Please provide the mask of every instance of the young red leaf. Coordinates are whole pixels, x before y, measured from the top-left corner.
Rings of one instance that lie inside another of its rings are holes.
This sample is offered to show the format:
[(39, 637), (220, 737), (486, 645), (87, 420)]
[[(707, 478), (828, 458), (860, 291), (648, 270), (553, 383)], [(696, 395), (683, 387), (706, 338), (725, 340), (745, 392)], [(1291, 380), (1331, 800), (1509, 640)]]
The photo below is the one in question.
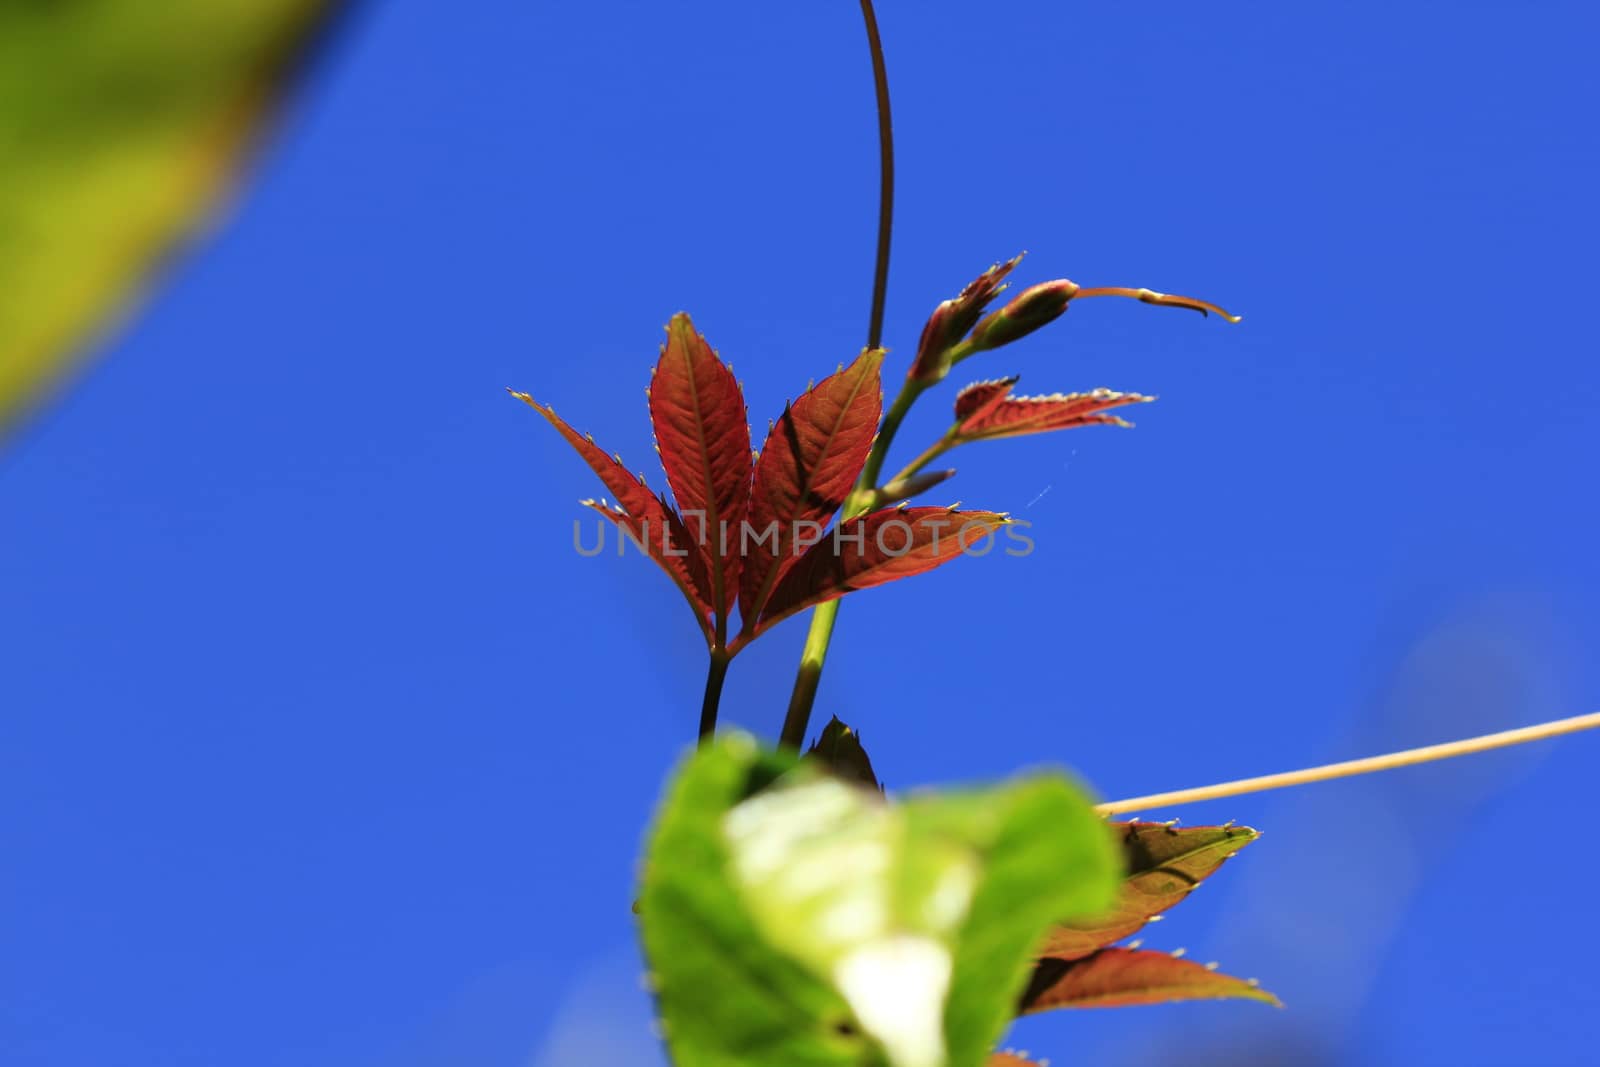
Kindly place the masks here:
[(984, 415), (1006, 400), (1020, 376), (1014, 376), (972, 383), (959, 391), (955, 400), (955, 414), (958, 424)]
[(787, 408), (768, 435), (755, 466), (747, 521), (754, 537), (748, 542), (741, 536), (736, 549), (743, 555), (739, 597), (740, 611), (746, 626), (753, 624), (782, 573), (799, 560), (795, 541), (816, 533), (843, 504), (870, 452), (881, 411), (881, 349), (863, 352), (852, 364), (818, 383)]
[(712, 586), (702, 553), (676, 513), (646, 486), (641, 478), (628, 472), (618, 459), (608, 455), (588, 437), (577, 432), (548, 406), (540, 404), (528, 394), (510, 390), (512, 396), (519, 398), (544, 417), (572, 446), (598, 476), (622, 510), (618, 511), (585, 500), (633, 538), (678, 586), (690, 604), (703, 631), (711, 638)]
[(1025, 1055), (1012, 1052), (1008, 1050), (993, 1053), (986, 1062), (985, 1067), (1045, 1067), (1042, 1063), (1029, 1059)]
[(1066, 960), (1081, 958), (1134, 933), (1184, 899), (1195, 886), (1217, 870), (1224, 861), (1258, 838), (1258, 832), (1247, 827), (1220, 826), (1177, 828), (1160, 823), (1132, 822), (1110, 824), (1120, 841), (1127, 873), (1113, 910), (1095, 918), (1055, 924), (1046, 936), (1037, 955)]
[(1080, 393), (1025, 397), (1010, 396), (1009, 391), (1016, 378), (973, 384), (958, 394), (956, 409), (958, 438), (964, 442), (1035, 434), (1096, 424), (1129, 426), (1124, 420), (1102, 413), (1112, 408), (1150, 401), (1155, 398), (1135, 393), (1124, 393), (1101, 389)]
[(748, 502), (752, 470), (750, 435), (742, 392), (730, 368), (719, 359), (685, 314), (674, 315), (649, 391), (649, 407), (662, 463), (679, 508), (704, 550), (711, 574), (711, 601), (720, 620), (728, 616), (738, 587), (740, 561), (737, 542)]
[(1031, 1014), (1053, 1009), (1130, 1006), (1202, 999), (1250, 999), (1282, 1007), (1277, 998), (1252, 982), (1222, 974), (1204, 965), (1161, 952), (1108, 948), (1078, 961), (1042, 960), (1021, 1002), (1018, 1014)]
[(792, 614), (855, 591), (928, 571), (972, 549), (1010, 520), (1002, 514), (984, 511), (964, 511), (935, 507), (885, 509), (840, 524), (811, 548), (780, 580), (754, 633), (759, 633)]
[(956, 298), (942, 302), (925, 325), (908, 378), (930, 384), (941, 380), (949, 370), (948, 350), (962, 340), (977, 322), (988, 305), (1003, 288), (1004, 279), (1023, 257), (1019, 255), (1008, 262), (993, 266), (968, 285)]

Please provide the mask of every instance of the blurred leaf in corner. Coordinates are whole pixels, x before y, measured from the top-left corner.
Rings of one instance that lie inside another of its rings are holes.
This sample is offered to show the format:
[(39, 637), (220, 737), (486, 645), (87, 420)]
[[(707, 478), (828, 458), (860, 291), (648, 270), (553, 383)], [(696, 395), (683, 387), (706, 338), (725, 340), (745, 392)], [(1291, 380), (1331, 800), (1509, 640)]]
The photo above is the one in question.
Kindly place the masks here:
[(199, 229), (227, 186), (306, 49), (341, 3), (331, 0), (0, 0), (0, 436), (12, 431), (136, 295), (147, 275), (175, 245)]

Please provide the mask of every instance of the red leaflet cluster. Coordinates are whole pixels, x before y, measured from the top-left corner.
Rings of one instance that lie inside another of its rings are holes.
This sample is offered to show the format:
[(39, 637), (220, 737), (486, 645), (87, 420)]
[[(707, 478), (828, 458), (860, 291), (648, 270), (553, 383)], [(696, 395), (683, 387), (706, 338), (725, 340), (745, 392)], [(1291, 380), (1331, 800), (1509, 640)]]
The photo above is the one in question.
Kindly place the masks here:
[[(593, 469), (616, 500), (616, 509), (588, 502), (636, 541), (672, 578), (691, 605), (710, 646), (732, 653), (784, 618), (843, 594), (927, 571), (955, 557), (1008, 520), (994, 512), (930, 508), (886, 509), (846, 520), (826, 534), (823, 528), (848, 497), (871, 449), (881, 413), (881, 350), (869, 350), (806, 392), (773, 424), (760, 453), (753, 456), (743, 394), (731, 371), (683, 314), (673, 317), (649, 390), (649, 407), (661, 462), (677, 505), (675, 509), (591, 441), (527, 394), (512, 392), (549, 420)], [(741, 629), (731, 642), (727, 627), (737, 603)]]
[[(957, 362), (1022, 339), (1061, 317), (1077, 301), (1099, 297), (1123, 297), (1154, 305), (1188, 309), (1207, 315), (1214, 313), (1234, 323), (1238, 317), (1207, 301), (1140, 288), (1106, 287), (1085, 288), (1063, 278), (1027, 287), (994, 311), (987, 308), (1006, 287), (1003, 282), (1020, 261), (1020, 256), (983, 273), (954, 298), (941, 303), (925, 325), (907, 384), (913, 397), (944, 378)], [(955, 398), (956, 423), (917, 459), (878, 490), (877, 500), (902, 499), (925, 481), (931, 485), (949, 474), (920, 472), (934, 458), (964, 443), (1095, 425), (1129, 426), (1123, 419), (1107, 413), (1110, 409), (1154, 399), (1140, 394), (1098, 389), (1089, 392), (1032, 396), (1011, 396), (1016, 376), (970, 384)]]

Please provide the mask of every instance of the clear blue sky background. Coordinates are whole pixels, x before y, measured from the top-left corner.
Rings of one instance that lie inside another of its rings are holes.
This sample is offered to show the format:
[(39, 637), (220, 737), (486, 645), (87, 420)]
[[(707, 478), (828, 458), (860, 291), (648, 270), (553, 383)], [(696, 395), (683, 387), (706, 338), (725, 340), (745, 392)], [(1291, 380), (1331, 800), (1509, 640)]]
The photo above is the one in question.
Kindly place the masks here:
[[(642, 392), (668, 315), (686, 308), (742, 376), (758, 437), (785, 400), (859, 349), (866, 321), (876, 177), (867, 59), (854, 4), (434, 4), (400, 0), (365, 8), (316, 68), (232, 215), (73, 389), (0, 455), (0, 648), (0, 1060), (23, 1067), (229, 1064), (233, 1067), (646, 1064), (655, 1062), (629, 912), (636, 850), (659, 783), (692, 734), (704, 667), (699, 643), (669, 582), (638, 558), (578, 559), (570, 541), (593, 476), (504, 386), (529, 389), (657, 480)], [(902, 374), (925, 313), (993, 261), (1027, 248), (1021, 279), (1149, 286), (1211, 297), (1246, 315), (1242, 326), (1115, 301), (1085, 303), (1047, 333), (962, 368), (1044, 392), (1105, 386), (1160, 393), (1132, 432), (1086, 431), (971, 448), (939, 499), (1012, 510), (1034, 523), (1032, 557), (979, 559), (847, 601), (819, 706), (860, 726), (890, 786), (994, 777), (1040, 762), (1072, 765), (1104, 796), (1128, 795), (1337, 759), (1600, 708), (1596, 300), (1594, 4), (885, 4), (902, 173), (887, 330), (890, 376)], [(1209, 1004), (1033, 1018), (1015, 1042), (1061, 1063), (1581, 1064), (1593, 1062), (1593, 791), (1600, 739), (1581, 737), (1520, 754), (1176, 811), (1189, 823), (1240, 819), (1266, 835), (1146, 939), (1261, 979), (1290, 1005)], [(736, 662), (725, 707), (732, 722), (775, 732), (804, 626), (792, 621)], [(944, 426), (954, 381), (908, 422), (905, 456)]]

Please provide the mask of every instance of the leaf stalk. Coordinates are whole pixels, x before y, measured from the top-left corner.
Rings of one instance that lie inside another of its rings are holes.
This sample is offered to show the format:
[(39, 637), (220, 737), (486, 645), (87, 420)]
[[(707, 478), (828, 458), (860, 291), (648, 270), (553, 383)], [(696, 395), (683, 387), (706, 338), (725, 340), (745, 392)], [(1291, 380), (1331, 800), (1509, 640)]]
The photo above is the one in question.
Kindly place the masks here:
[(919, 473), (930, 463), (953, 448), (960, 443), (959, 423), (949, 430), (885, 483), (889, 485), (912, 477)]
[(698, 735), (698, 742), (702, 747), (710, 741), (714, 735), (718, 716), (721, 695), (732, 656), (726, 649), (719, 646), (712, 649), (709, 660), (708, 674), (703, 699)]

